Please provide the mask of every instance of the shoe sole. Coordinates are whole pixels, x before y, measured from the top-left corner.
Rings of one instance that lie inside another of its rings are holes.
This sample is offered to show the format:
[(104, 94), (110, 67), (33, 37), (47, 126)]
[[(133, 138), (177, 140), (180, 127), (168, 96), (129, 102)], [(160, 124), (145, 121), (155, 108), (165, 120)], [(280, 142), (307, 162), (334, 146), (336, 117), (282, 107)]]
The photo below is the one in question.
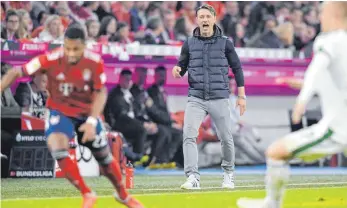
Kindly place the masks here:
[(200, 190), (201, 188), (200, 187), (196, 187), (188, 188), (181, 186), (180, 188), (184, 190)]

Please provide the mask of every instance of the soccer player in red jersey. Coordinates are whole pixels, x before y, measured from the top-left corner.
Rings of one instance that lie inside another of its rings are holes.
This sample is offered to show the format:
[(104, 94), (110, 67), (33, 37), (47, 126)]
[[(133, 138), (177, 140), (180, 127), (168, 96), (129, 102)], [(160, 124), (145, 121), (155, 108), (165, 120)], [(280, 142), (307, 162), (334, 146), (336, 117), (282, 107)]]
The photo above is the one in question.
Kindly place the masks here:
[(48, 89), (50, 96), (47, 101), (47, 106), (48, 112), (46, 116), (45, 133), (47, 137), (47, 143), (52, 156), (56, 159), (66, 178), (80, 191), (83, 196), (83, 208), (92, 208), (96, 202), (96, 195), (85, 183), (79, 172), (78, 166), (70, 159), (68, 151), (69, 147), (69, 139), (74, 138), (75, 133), (77, 133), (79, 144), (83, 145), (89, 148), (97, 161), (101, 166), (105, 175), (111, 182), (116, 190), (114, 196), (116, 200), (130, 208), (142, 208), (143, 206), (134, 198), (128, 194), (122, 182), (122, 177), (119, 165), (112, 156), (109, 149), (105, 131), (99, 117), (103, 111), (104, 106), (107, 98), (107, 91), (104, 85), (106, 78), (104, 71), (104, 64), (102, 58), (97, 54), (86, 49), (85, 40), (85, 34), (82, 28), (78, 25), (71, 25), (65, 33), (64, 46), (42, 55), (35, 57), (20, 69), (13, 69), (3, 76), (1, 82), (1, 92), (8, 87), (18, 78), (24, 76), (30, 76), (36, 73), (46, 73), (48, 77)]

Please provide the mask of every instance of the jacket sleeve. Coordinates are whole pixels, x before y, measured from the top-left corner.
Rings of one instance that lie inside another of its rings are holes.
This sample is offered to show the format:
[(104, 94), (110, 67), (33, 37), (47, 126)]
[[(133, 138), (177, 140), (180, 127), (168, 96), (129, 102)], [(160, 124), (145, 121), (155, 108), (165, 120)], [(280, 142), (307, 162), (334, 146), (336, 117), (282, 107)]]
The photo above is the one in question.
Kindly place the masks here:
[(181, 76), (185, 76), (183, 75), (187, 72), (187, 68), (189, 63), (189, 51), (188, 38), (184, 43), (181, 49), (181, 52), (177, 66), (181, 67), (182, 71), (180, 73)]
[(244, 77), (241, 63), (239, 58), (237, 54), (234, 46), (231, 40), (227, 39), (226, 42), (225, 54), (228, 61), (229, 66), (231, 67), (238, 87), (243, 87), (244, 85)]

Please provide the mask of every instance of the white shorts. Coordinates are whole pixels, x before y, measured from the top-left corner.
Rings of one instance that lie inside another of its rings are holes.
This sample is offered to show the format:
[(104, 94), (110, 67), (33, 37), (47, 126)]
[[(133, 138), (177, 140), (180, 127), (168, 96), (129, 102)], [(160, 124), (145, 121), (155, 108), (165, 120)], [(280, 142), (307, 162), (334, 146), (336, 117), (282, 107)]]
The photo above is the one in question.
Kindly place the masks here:
[(286, 147), (288, 151), (292, 153), (293, 158), (299, 158), (305, 161), (313, 161), (326, 156), (341, 153), (347, 150), (347, 145), (337, 142), (335, 138), (339, 136), (330, 129), (324, 130), (322, 133), (322, 128), (316, 124), (298, 131), (291, 133), (284, 137), (284, 142)]

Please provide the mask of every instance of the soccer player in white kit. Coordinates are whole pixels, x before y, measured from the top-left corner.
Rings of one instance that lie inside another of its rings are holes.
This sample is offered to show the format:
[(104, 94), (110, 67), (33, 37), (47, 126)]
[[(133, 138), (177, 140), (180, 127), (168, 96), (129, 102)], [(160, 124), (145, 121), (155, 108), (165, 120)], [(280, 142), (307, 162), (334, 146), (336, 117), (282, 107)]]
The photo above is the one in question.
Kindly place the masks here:
[(266, 153), (267, 159), (267, 170), (265, 179), (266, 187), (266, 195), (265, 199), (250, 199), (242, 198), (237, 201), (237, 205), (241, 208), (280, 208), (281, 206), (286, 184), (289, 178), (289, 166), (288, 161), (293, 158), (299, 158), (312, 161), (324, 156), (340, 153), (347, 149), (347, 2), (325, 2), (322, 7), (321, 16), (321, 22), (322, 32), (316, 39), (314, 45), (314, 56), (306, 72), (302, 88), (296, 102), (293, 112), (292, 119), (294, 123), (298, 123), (304, 113), (306, 105), (315, 93), (320, 97), (323, 117), (317, 124), (309, 127), (289, 134), (270, 145)]

